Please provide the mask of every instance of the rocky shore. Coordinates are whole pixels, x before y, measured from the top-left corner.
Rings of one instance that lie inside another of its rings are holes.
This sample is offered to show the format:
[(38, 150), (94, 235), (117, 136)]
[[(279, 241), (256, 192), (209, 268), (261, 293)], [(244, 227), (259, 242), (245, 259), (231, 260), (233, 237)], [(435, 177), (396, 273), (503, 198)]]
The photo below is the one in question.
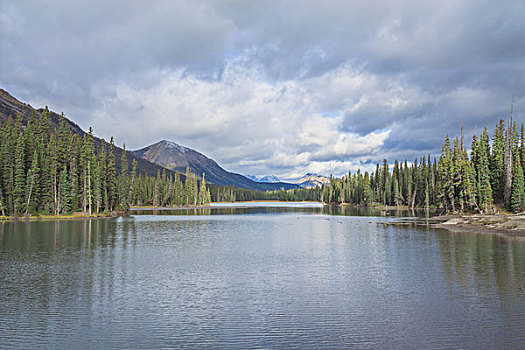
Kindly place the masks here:
[(444, 215), (427, 218), (405, 219), (388, 223), (388, 225), (406, 225), (432, 227), (457, 232), (487, 233), (494, 234), (498, 234), (510, 236), (525, 236), (525, 213), (519, 214), (508, 214), (486, 215), (477, 214), (469, 215)]

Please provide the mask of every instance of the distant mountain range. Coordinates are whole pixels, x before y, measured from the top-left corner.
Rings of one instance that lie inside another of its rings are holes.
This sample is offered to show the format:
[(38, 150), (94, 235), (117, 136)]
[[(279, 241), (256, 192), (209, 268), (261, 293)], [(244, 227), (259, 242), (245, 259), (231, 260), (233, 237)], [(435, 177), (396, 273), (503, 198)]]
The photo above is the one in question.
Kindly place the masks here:
[(261, 176), (247, 175), (243, 175), (253, 181), (257, 182), (272, 183), (277, 183), (282, 181), (277, 177), (273, 175)]
[[(319, 174), (309, 173), (294, 181), (289, 182), (300, 186), (302, 188), (307, 188), (311, 189), (312, 188), (321, 187), (330, 183), (330, 178)], [(264, 176), (244, 175), (248, 178), (256, 182), (266, 182), (264, 183), (281, 182), (276, 176), (270, 175)]]
[(322, 175), (311, 173), (309, 173), (297, 180), (295, 183), (303, 188), (311, 188), (322, 187), (330, 183), (330, 178), (327, 177)]
[(156, 143), (135, 151), (133, 151), (134, 154), (147, 160), (172, 170), (177, 170), (183, 174), (186, 170), (187, 166), (200, 177), (204, 173), (207, 182), (223, 186), (233, 186), (255, 190), (274, 190), (298, 188), (301, 187), (295, 184), (280, 182), (268, 183), (270, 182), (257, 182), (237, 173), (229, 172), (218, 165), (217, 162), (194, 150), (163, 139), (162, 141)]

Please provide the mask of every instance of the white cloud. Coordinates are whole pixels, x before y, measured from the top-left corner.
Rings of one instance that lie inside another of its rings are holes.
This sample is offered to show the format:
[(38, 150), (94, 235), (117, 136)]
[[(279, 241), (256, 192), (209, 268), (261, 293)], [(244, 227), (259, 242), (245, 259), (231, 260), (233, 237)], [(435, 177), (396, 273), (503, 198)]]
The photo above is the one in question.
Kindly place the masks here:
[(120, 144), (126, 140), (128, 148), (137, 148), (164, 138), (179, 142), (211, 156), (228, 169), (252, 174), (290, 176), (294, 173), (310, 171), (339, 174), (384, 158), (412, 159), (422, 153), (438, 153), (444, 135), (458, 130), (459, 118), (463, 116), (466, 134), (476, 126), (493, 125), (498, 118), (507, 116), (511, 94), (515, 94), (516, 119), (523, 118), (525, 72), (523, 39), (525, 35), (525, 3), (520, 0), (510, 0), (500, 7), (489, 1), (363, 1), (269, 0), (264, 2), (191, 0), (171, 1), (116, 1), (68, 2), (53, 0), (38, 2), (0, 0), (0, 85), (19, 98), (38, 107), (46, 105), (59, 112), (63, 111), (83, 128), (93, 126), (96, 133), (106, 137), (114, 135)]
[(91, 123), (97, 133), (107, 138), (113, 134), (119, 143), (125, 140), (128, 148), (136, 149), (161, 139), (168, 139), (198, 150), (211, 157), (230, 170), (246, 173), (270, 173), (287, 177), (298, 168), (309, 170), (311, 162), (317, 162), (311, 167), (327, 174), (346, 172), (339, 164), (331, 162), (335, 158), (340, 162), (367, 153), (373, 154), (378, 151), (389, 134), (388, 130), (361, 135), (343, 130), (342, 126), (348, 105), (360, 95), (380, 88), (377, 78), (346, 64), (318, 76), (301, 80), (271, 81), (265, 75), (261, 67), (245, 60), (242, 56), (229, 62), (219, 79), (203, 79), (182, 69), (171, 71), (157, 71), (158, 84), (147, 89), (136, 88), (123, 82), (104, 87), (104, 92), (107, 96), (100, 101), (99, 108), (91, 112)]

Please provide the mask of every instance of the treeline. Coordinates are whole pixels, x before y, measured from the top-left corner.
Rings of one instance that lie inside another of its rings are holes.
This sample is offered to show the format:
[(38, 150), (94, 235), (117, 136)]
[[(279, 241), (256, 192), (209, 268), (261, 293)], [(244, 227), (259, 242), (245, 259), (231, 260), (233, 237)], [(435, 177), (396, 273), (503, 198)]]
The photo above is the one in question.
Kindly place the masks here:
[(156, 177), (138, 175), (138, 185), (135, 192), (135, 196), (132, 200), (133, 205), (171, 206), (197, 206), (210, 204), (212, 200), (209, 187), (206, 185), (205, 174), (202, 175), (202, 179), (199, 183), (196, 175), (187, 166), (185, 177), (185, 181), (181, 181), (181, 176), (177, 170), (175, 177), (167, 176), (165, 170), (161, 173), (159, 169)]
[(508, 126), (501, 119), (496, 126), (491, 143), (488, 131), (486, 127), (480, 137), (474, 134), (469, 155), (464, 144), (463, 125), (460, 135), (451, 142), (448, 134), (444, 141), (439, 159), (428, 156), (415, 159), (413, 163), (395, 161), (391, 170), (389, 164), (385, 159), (382, 165), (377, 164), (375, 171), (371, 172), (349, 174), (339, 179), (331, 178), (330, 185), (323, 187), (321, 200), (330, 203), (348, 203), (368, 205), (375, 203), (389, 205), (439, 209), (444, 212), (458, 213), (468, 211), (487, 213), (494, 211), (496, 205), (515, 212), (523, 211), (525, 207), (524, 169), (525, 165), (525, 134), (523, 124), (521, 126), (521, 134), (518, 134), (516, 123), (511, 121)]
[(229, 186), (210, 186), (211, 198), (213, 202), (228, 202), (243, 201), (266, 200), (289, 201), (321, 201), (322, 188), (309, 189), (299, 188), (286, 190), (282, 189), (277, 191), (257, 191)]
[(516, 212), (525, 211), (525, 133), (523, 123), (519, 134), (516, 123), (511, 120), (507, 127), (503, 119), (498, 122), (493, 133), (492, 142), (486, 126), (481, 135), (474, 135), (468, 153), (465, 143), (462, 124), (459, 136), (452, 141), (447, 134), (442, 146), (440, 158), (431, 158), (430, 155), (417, 158), (411, 163), (395, 161), (393, 165), (385, 159), (382, 164), (377, 164), (374, 171), (349, 173), (340, 179), (331, 177), (329, 185), (314, 189), (299, 189), (263, 192), (231, 187), (212, 187), (212, 201), (247, 201), (251, 200), (316, 201), (339, 204), (344, 203), (369, 206), (376, 204), (417, 208), (436, 209), (443, 212), (459, 213), (469, 211), (484, 213), (494, 212), (499, 207)]
[(0, 143), (0, 214), (17, 216), (43, 214), (62, 215), (80, 211), (88, 215), (128, 210), (131, 205), (138, 204), (167, 205), (192, 205), (207, 204), (212, 200), (205, 183), (204, 176), (199, 186), (196, 176), (188, 168), (184, 184), (178, 172), (173, 179), (159, 171), (156, 177), (141, 174), (137, 174), (137, 163), (135, 159), (129, 166), (124, 146), (120, 162), (121, 172), (116, 171), (113, 137), (108, 144), (103, 139), (99, 147), (95, 145), (92, 129), (83, 137), (73, 132), (64, 119), (58, 128), (50, 123), (47, 109), (42, 112), (40, 118), (34, 114), (26, 126), (22, 126), (22, 119), (19, 114), (14, 122), (11, 118), (1, 126)]

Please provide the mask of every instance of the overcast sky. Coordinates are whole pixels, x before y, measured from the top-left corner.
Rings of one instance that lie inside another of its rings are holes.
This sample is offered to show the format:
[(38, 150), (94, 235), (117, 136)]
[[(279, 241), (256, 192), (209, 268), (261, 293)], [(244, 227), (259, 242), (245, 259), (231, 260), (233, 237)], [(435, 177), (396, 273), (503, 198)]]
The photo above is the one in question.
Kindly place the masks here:
[(424, 154), (439, 155), (442, 141), (448, 132), (453, 138), (459, 133), (460, 117), (464, 120), (466, 136), (486, 125), (492, 130), (498, 118), (509, 118), (511, 97), (514, 93), (515, 117), (520, 123), (525, 117), (525, 1), (385, 1), (243, 1), (129, 1), (19, 1), (0, 0), (0, 86), (18, 98), (36, 107), (47, 105), (54, 111), (62, 112), (85, 129), (92, 125), (96, 134), (107, 139), (113, 135), (119, 145), (125, 142), (128, 149), (138, 149), (164, 138), (195, 149), (214, 159), (227, 170), (256, 175), (273, 174), (283, 178), (292, 178), (308, 172), (338, 175), (358, 168), (367, 169), (384, 158), (405, 160)]

